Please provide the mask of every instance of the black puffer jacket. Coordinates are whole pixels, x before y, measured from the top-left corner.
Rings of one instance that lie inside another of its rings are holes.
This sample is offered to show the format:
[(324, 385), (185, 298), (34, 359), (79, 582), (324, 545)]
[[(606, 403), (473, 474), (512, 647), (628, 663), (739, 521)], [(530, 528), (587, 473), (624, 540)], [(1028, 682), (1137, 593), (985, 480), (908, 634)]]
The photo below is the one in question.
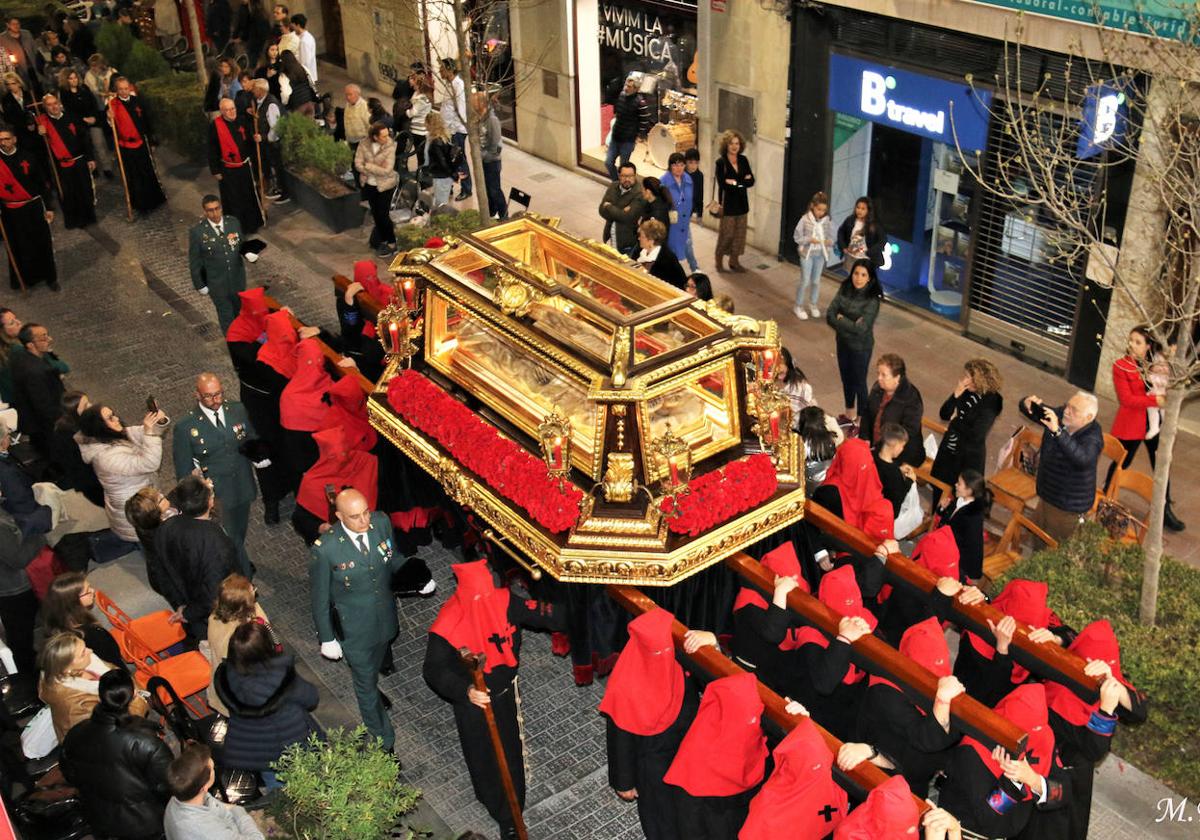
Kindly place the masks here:
[(251, 770), (265, 770), (291, 744), (305, 740), (311, 731), (320, 731), (309, 712), (317, 707), (319, 698), (317, 688), (296, 674), (292, 654), (280, 654), (247, 674), (238, 673), (226, 660), (217, 668), (214, 677), (218, 696), (228, 709), (230, 717), (225, 741), (223, 763), (229, 767)]
[(169, 796), (165, 772), (173, 757), (171, 751), (158, 736), (155, 727), (143, 719), (135, 718), (121, 725), (112, 714), (98, 707), (90, 719), (78, 724), (68, 732), (64, 740), (61, 763), (65, 777), (79, 789), (88, 821), (98, 835), (126, 838), (148, 838), (161, 836), (164, 812)]
[[(1062, 424), (1064, 406), (1050, 409), (1058, 416), (1060, 428), (1056, 435), (1044, 428), (1036, 478), (1037, 494), (1041, 499), (1058, 508), (1073, 513), (1086, 513), (1094, 505), (1097, 483), (1097, 464), (1104, 445), (1103, 432), (1098, 422), (1094, 420), (1071, 435)], [(1021, 412), (1040, 424), (1040, 419), (1026, 409), (1023, 398), (1020, 404)]]
[(652, 122), (649, 106), (640, 93), (628, 94), (622, 92), (614, 103), (612, 133), (612, 142), (628, 142), (648, 135)]

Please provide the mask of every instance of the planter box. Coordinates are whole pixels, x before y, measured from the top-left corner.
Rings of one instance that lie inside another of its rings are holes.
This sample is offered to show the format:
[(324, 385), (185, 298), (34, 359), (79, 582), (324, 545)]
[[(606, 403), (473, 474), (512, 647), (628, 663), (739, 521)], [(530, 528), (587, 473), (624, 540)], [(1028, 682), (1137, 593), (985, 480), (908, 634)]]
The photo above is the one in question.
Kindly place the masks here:
[(361, 226), (366, 210), (360, 206), (361, 197), (358, 191), (353, 191), (343, 196), (328, 199), (312, 186), (285, 168), (283, 172), (288, 194), (302, 208), (326, 225), (332, 232), (337, 233)]

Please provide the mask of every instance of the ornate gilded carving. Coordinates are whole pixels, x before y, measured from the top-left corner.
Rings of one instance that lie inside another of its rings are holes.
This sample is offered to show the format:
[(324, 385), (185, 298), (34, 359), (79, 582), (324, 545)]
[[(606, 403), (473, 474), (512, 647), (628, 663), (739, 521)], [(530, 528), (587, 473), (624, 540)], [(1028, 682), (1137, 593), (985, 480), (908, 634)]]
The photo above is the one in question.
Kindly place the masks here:
[(544, 298), (544, 294), (510, 273), (497, 270), (498, 281), (493, 293), (493, 301), (505, 314), (519, 317), (525, 315), (532, 304)]
[[(632, 453), (612, 452), (607, 455), (607, 465), (603, 485), (606, 501), (613, 503), (626, 503), (632, 499), (634, 491), (634, 459)], [(623, 425), (624, 420), (618, 420), (619, 425)]]

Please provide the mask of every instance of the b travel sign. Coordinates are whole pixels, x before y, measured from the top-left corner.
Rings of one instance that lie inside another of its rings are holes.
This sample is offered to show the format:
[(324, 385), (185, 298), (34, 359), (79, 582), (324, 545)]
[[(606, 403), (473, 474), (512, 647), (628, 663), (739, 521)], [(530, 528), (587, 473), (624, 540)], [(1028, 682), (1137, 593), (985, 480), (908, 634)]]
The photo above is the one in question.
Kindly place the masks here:
[(978, 151), (986, 147), (992, 97), (990, 92), (972, 90), (965, 81), (953, 82), (839, 54), (831, 54), (829, 104), (831, 110), (929, 138), (953, 146), (956, 140), (965, 149)]
[(1123, 142), (1128, 116), (1127, 86), (1113, 83), (1099, 83), (1089, 87), (1084, 104), (1076, 155), (1081, 159), (1088, 159)]

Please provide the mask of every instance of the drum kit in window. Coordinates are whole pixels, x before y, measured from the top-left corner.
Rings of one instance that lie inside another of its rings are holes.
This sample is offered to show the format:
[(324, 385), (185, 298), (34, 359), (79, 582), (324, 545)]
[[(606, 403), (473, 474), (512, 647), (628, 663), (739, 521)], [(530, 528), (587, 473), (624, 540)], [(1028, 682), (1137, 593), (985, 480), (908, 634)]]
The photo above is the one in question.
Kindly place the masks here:
[(663, 169), (667, 168), (670, 155), (676, 152), (682, 153), (697, 145), (697, 125), (696, 120), (697, 96), (677, 90), (666, 90), (661, 97), (661, 110), (667, 113), (669, 121), (658, 123), (650, 130), (647, 143), (649, 156), (655, 165)]

